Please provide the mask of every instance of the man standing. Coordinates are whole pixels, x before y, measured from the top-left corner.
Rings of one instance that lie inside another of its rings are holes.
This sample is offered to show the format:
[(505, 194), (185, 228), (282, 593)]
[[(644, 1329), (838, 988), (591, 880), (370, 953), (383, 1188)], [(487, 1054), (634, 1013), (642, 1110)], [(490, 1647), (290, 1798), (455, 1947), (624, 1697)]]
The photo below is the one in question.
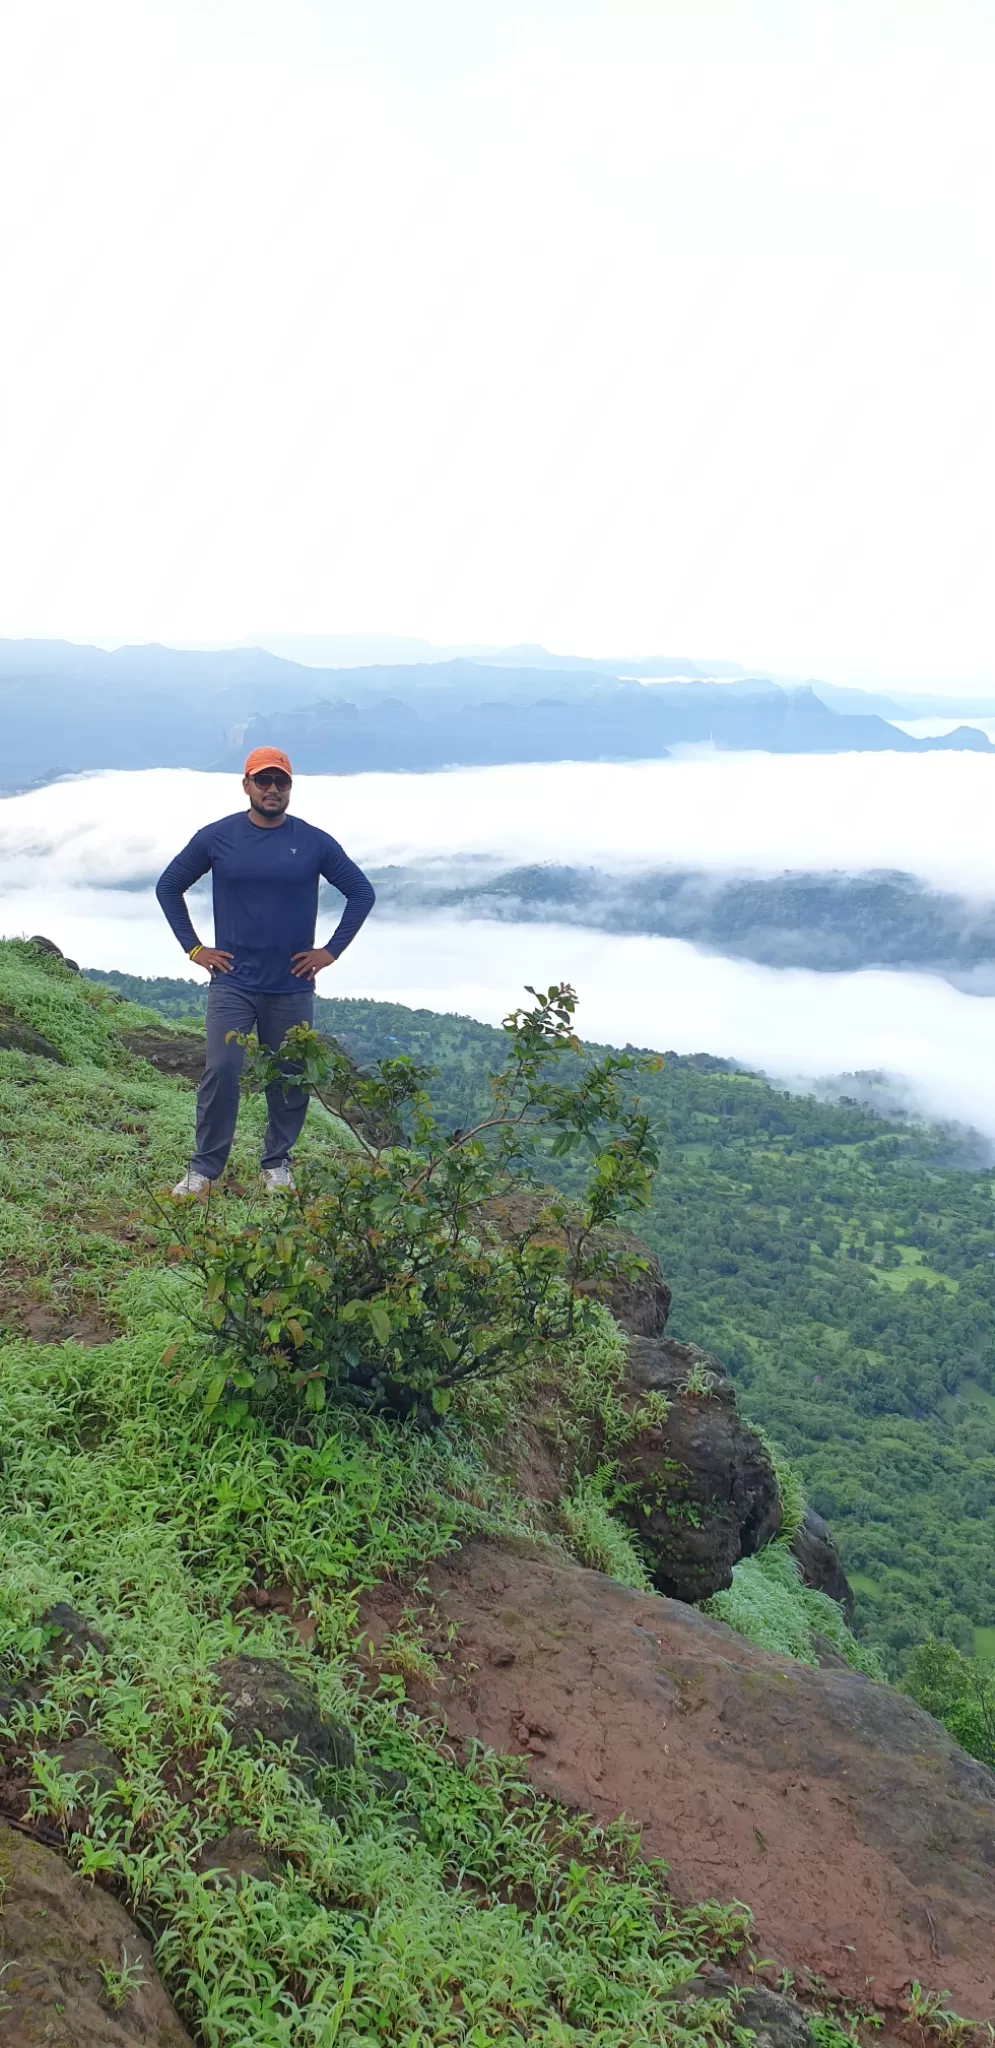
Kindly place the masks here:
[[(315, 974), (334, 963), (359, 930), (376, 900), (372, 885), (332, 836), (288, 814), (292, 783), (291, 762), (280, 749), (262, 746), (248, 755), (243, 784), (250, 808), (203, 827), (167, 867), (157, 883), (155, 894), (175, 936), (193, 961), (210, 973), (206, 1026), (206, 1064), (198, 1095), (195, 1152), (174, 1196), (202, 1195), (222, 1175), (235, 1133), (244, 1050), (227, 1036), (256, 1030), (260, 1045), (276, 1051), (290, 1027), (312, 1024)], [(269, 1114), (261, 1166), (267, 1191), (294, 1187), (289, 1157), (304, 1124), (308, 1091), (273, 1084), (266, 1090)], [(208, 872), (212, 873), (215, 946), (200, 944), (186, 908), (185, 892)], [(320, 876), (331, 883), (347, 898), (344, 913), (326, 948), (314, 947)]]

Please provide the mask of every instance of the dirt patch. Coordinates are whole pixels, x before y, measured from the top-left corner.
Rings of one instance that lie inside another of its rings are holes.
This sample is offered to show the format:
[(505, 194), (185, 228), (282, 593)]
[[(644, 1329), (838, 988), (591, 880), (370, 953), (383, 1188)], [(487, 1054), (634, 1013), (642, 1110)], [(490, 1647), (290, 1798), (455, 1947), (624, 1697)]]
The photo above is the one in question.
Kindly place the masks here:
[(120, 1328), (94, 1309), (81, 1309), (76, 1312), (57, 1302), (38, 1302), (26, 1292), (13, 1287), (0, 1292), (0, 1328), (40, 1344), (57, 1344), (72, 1340), (87, 1348), (107, 1344), (120, 1335)]
[(120, 1039), (129, 1052), (152, 1065), (158, 1071), (173, 1078), (183, 1079), (197, 1086), (202, 1076), (205, 1058), (205, 1041), (203, 1035), (192, 1031), (167, 1032), (144, 1026), (123, 1031)]
[[(458, 1629), (450, 1670), (433, 1692), (411, 1693), (426, 1715), (443, 1718), (452, 1739), (481, 1742), (501, 1754), (526, 1754), (536, 1786), (605, 1822), (623, 1813), (643, 1827), (645, 1850), (670, 1862), (679, 1895), (744, 1900), (754, 1912), (760, 1950), (803, 1977), (819, 1975), (839, 1994), (899, 2006), (912, 1980), (948, 1991), (957, 2010), (974, 2018), (995, 2018), (995, 1775), (963, 1754), (940, 1727), (904, 1698), (847, 1670), (816, 1670), (765, 1654), (692, 1608), (657, 1596), (636, 1594), (597, 1574), (478, 1543), (428, 1573), (433, 1598)], [(364, 1602), (363, 1626), (375, 1643), (396, 1626), (410, 1593), (382, 1586)]]

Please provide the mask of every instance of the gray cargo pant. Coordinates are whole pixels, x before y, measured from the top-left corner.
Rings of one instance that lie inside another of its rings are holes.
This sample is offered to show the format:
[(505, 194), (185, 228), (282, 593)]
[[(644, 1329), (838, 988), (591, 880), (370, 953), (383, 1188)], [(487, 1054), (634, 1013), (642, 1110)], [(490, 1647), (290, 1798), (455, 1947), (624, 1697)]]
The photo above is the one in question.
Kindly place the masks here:
[[(230, 986), (226, 976), (216, 975), (208, 991), (206, 1023), (206, 1062), (197, 1100), (196, 1149), (189, 1168), (215, 1181), (222, 1175), (233, 1142), (239, 1105), (239, 1082), (245, 1050), (235, 1043), (226, 1043), (227, 1033), (256, 1031), (261, 1045), (276, 1051), (291, 1026), (313, 1023), (314, 986), (304, 982), (299, 993), (267, 994)], [(308, 1092), (300, 1087), (286, 1091), (276, 1082), (266, 1089), (268, 1116), (261, 1166), (266, 1169), (285, 1162), (300, 1134), (307, 1112)], [(293, 1063), (287, 1062), (283, 1071), (294, 1073)]]

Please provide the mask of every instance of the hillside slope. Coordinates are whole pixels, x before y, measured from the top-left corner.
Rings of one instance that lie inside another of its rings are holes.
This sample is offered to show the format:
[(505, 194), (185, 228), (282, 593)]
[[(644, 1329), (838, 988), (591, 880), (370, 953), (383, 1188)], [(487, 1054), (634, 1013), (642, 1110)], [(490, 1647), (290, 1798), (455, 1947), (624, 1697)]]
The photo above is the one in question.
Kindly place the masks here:
[[(899, 1674), (911, 1649), (930, 1630), (966, 1649), (995, 1650), (995, 1178), (969, 1133), (936, 1131), (870, 1114), (852, 1101), (834, 1105), (787, 1093), (718, 1059), (667, 1055), (661, 1071), (641, 1078), (639, 1087), (661, 1129), (661, 1165), (641, 1227), (676, 1292), (670, 1329), (715, 1351), (733, 1376), (744, 1411), (782, 1445), (802, 1474), (811, 1503), (831, 1522), (857, 1595), (858, 1626)], [(432, 1092), (453, 1125), (465, 1124), (486, 1094), (487, 1076), (501, 1056), (502, 1034), (472, 1020), (382, 1002), (318, 1000), (317, 1016), (361, 1062), (404, 1051), (438, 1069)], [(174, 1017), (204, 1003), (204, 984), (116, 976), (116, 985)]]
[[(290, 1431), (218, 1421), (182, 1358), (210, 1327), (163, 1188), (185, 1156), (192, 1092), (127, 1050), (149, 1019), (19, 944), (0, 947), (0, 1003), (46, 1041), (47, 1051), (0, 1050), (0, 1109), (8, 1142), (0, 1194), (7, 1337), (0, 1347), (0, 1722), (2, 1814), (123, 1900), (147, 1936), (177, 2014), (201, 2048), (437, 2043), (612, 2047), (731, 2040), (740, 1988), (751, 1981), (749, 1916), (735, 1902), (758, 1876), (739, 1827), (710, 1826), (711, 1852), (687, 1868), (694, 1904), (655, 1856), (679, 1862), (688, 1827), (644, 1779), (642, 1850), (607, 1779), (592, 1822), (576, 1813), (577, 1779), (542, 1767), (542, 1710), (490, 1722), (483, 1694), (507, 1687), (519, 1650), (495, 1643), (487, 1681), (473, 1645), (501, 1583), (512, 1592), (516, 1558), (553, 1574), (559, 1600), (593, 1601), (595, 1655), (617, 1664), (614, 1616), (625, 1613), (633, 1647), (676, 1616), (647, 1590), (646, 1566), (596, 1484), (607, 1442), (650, 1436), (669, 1420), (626, 1386), (626, 1348), (607, 1316), (542, 1384), (512, 1376), (426, 1432), (334, 1404)], [(865, 1711), (846, 1739), (915, 1816), (925, 1755), (936, 1808), (930, 1859), (910, 1874), (899, 1837), (870, 1846), (892, 1876), (874, 1892), (875, 1912), (822, 1970), (802, 1914), (775, 1922), (777, 1958), (816, 2002), (872, 1976), (867, 1997), (909, 2004), (913, 1980), (948, 1992), (976, 2018), (995, 2016), (991, 1918), (979, 1897), (995, 1778), (963, 1757), (936, 1724), (901, 1702), (890, 1720), (914, 1736), (888, 1746), (888, 1713)], [(840, 1671), (771, 1658), (692, 1609), (679, 1609), (728, 1668), (772, 1676), (771, 1708), (728, 1724), (735, 1746), (721, 1759), (685, 1746), (681, 1765), (713, 1804), (736, 1761), (738, 1798), (749, 1805), (770, 1744), (801, 1743), (816, 1701), (838, 1695)], [(236, 1247), (259, 1217), (252, 1172), (259, 1108), (249, 1103), (217, 1225)], [(826, 1796), (819, 1856), (842, 1890), (860, 1812)], [(635, 1668), (639, 1743), (666, 1756), (675, 1704)], [(31, 2040), (25, 1956), (7, 1944), (1, 1986), (12, 2045)], [(352, 1141), (342, 1125), (316, 1114), (300, 1162), (315, 1184)], [(811, 1850), (811, 1802), (795, 1765), (780, 1789), (786, 1833)], [(486, 1749), (436, 1717), (469, 1679)], [(467, 1593), (481, 1541), (497, 1561), (478, 1598)], [(566, 1668), (561, 1692), (597, 1720), (600, 1710)], [(711, 1389), (692, 1373), (678, 1399), (707, 1411)], [(0, 1929), (20, 1927), (11, 1861)], [(544, 1598), (535, 1634), (555, 1642), (560, 1622)], [(100, 1959), (128, 2014), (119, 1957)], [(889, 1699), (871, 1680), (849, 1676), (861, 1700)], [(667, 1304), (650, 1274), (651, 1329)], [(842, 2037), (821, 2017), (820, 2048), (836, 2048)], [(41, 1307), (53, 1326), (32, 1338), (28, 1319)], [(578, 1570), (597, 1556), (614, 1578)], [(448, 1621), (446, 1582), (463, 1589)]]

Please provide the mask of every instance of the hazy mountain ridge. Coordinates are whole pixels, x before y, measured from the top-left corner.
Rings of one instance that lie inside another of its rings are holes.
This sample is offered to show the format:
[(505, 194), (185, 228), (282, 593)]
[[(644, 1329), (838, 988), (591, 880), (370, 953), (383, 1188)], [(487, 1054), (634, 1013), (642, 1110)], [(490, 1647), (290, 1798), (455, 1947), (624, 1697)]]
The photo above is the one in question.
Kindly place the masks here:
[(381, 915), (421, 915), (426, 911), (464, 908), (474, 916), (513, 922), (570, 923), (618, 932), (682, 939), (731, 956), (775, 967), (798, 967), (836, 973), (876, 967), (928, 970), (976, 993), (995, 992), (995, 905), (932, 889), (909, 873), (880, 871), (853, 875), (788, 872), (776, 877), (718, 875), (673, 868), (624, 873), (550, 863), (498, 869), (491, 863), (432, 863), (409, 868), (382, 869), (374, 873)]
[(939, 748), (990, 750), (986, 734), (963, 727), (941, 739), (915, 739), (870, 709), (832, 709), (811, 686), (788, 689), (762, 678), (658, 680), (654, 687), (631, 679), (633, 670), (667, 667), (662, 659), (629, 665), (629, 677), (591, 666), (488, 666), (463, 658), (444, 662), (377, 664), (328, 671), (306, 668), (262, 649), (176, 650), (155, 646), (105, 650), (44, 641), (0, 642), (0, 703), (6, 732), (1, 786), (14, 789), (69, 773), (159, 766), (237, 769), (247, 746), (263, 739), (287, 746), (301, 772), (346, 773), (413, 770), (532, 761), (661, 758), (675, 745), (711, 742), (722, 748), (779, 752), (918, 751)]

